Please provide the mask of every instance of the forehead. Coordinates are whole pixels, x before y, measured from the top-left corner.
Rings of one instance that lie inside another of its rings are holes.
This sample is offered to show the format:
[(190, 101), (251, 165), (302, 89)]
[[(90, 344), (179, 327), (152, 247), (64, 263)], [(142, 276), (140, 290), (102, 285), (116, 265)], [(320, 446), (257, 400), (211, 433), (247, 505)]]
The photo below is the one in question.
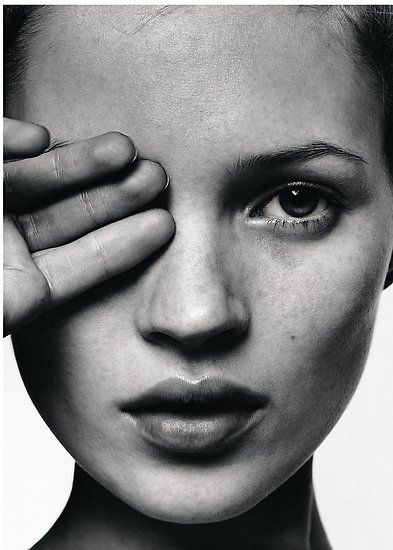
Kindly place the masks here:
[[(138, 149), (153, 158), (160, 158), (162, 144), (169, 140), (173, 149), (201, 147), (201, 141), (210, 152), (218, 147), (221, 152), (236, 145), (237, 149), (249, 149), (251, 144), (258, 142), (258, 148), (314, 139), (324, 139), (335, 142), (349, 142), (361, 152), (369, 147), (370, 136), (378, 132), (375, 115), (376, 103), (366, 86), (360, 84), (362, 76), (352, 56), (348, 43), (318, 10), (286, 6), (67, 6), (51, 8), (44, 13), (40, 32), (32, 39), (26, 78), (28, 89), (25, 116), (50, 127), (53, 133), (72, 139), (87, 137), (108, 130), (120, 130), (137, 140)], [(358, 116), (361, 111), (369, 116)]]

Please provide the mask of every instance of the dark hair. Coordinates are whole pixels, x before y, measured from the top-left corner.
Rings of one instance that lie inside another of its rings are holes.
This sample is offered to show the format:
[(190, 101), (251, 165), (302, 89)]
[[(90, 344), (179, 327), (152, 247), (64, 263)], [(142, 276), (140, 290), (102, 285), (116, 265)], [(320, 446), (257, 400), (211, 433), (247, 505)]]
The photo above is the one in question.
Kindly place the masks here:
[(359, 60), (365, 67), (376, 85), (377, 94), (381, 99), (384, 115), (384, 148), (385, 156), (391, 178), (393, 177), (393, 6), (383, 5), (368, 5), (364, 6), (343, 6), (344, 15), (354, 30), (356, 54), (358, 54)]
[(3, 6), (3, 65), (4, 69), (3, 88), (3, 104), (4, 112), (6, 109), (7, 99), (11, 93), (15, 92), (20, 82), (20, 78), (24, 70), (28, 57), (26, 53), (27, 37), (37, 30), (36, 21), (38, 21), (40, 12), (45, 6), (22, 6)]
[[(358, 58), (361, 65), (366, 69), (370, 76), (382, 103), (384, 115), (384, 149), (386, 160), (391, 175), (393, 178), (393, 6), (378, 5), (354, 6), (341, 6), (341, 12), (344, 16), (344, 23), (347, 22), (353, 30), (355, 39), (355, 54)], [(39, 31), (39, 21), (42, 11), (48, 6), (28, 6), (4, 6), (4, 37), (5, 97), (22, 72), (26, 61), (24, 53), (25, 36)]]

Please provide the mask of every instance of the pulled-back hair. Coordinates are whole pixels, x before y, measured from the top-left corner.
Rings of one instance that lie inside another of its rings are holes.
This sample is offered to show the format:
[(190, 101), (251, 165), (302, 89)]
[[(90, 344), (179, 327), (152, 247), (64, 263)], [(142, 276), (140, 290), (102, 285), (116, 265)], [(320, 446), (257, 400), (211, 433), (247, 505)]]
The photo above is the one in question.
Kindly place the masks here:
[[(383, 107), (384, 119), (384, 152), (389, 171), (393, 178), (393, 6), (381, 5), (368, 5), (354, 6), (341, 6), (341, 20), (352, 29), (355, 40), (355, 55), (359, 64), (365, 68), (368, 73)], [(4, 6), (4, 39), (5, 97), (22, 73), (26, 60), (24, 53), (26, 37), (39, 30), (40, 11), (46, 6)], [(335, 17), (329, 10), (328, 17)]]
[(363, 64), (368, 71), (376, 87), (377, 93), (381, 100), (384, 114), (384, 152), (391, 176), (393, 176), (393, 6), (381, 5), (367, 5), (365, 6), (343, 6), (343, 11), (354, 31), (355, 41), (359, 62)]

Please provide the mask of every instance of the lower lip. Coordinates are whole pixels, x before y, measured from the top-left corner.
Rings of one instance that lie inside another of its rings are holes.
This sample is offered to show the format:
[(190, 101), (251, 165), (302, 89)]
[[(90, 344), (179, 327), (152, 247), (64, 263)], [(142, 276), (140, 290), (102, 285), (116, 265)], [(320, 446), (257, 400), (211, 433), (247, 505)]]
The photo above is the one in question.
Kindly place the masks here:
[(209, 453), (220, 450), (237, 440), (252, 428), (260, 417), (261, 409), (256, 410), (227, 412), (222, 414), (200, 415), (185, 415), (170, 413), (152, 413), (128, 414), (134, 422), (145, 440), (157, 447), (170, 452), (185, 453)]

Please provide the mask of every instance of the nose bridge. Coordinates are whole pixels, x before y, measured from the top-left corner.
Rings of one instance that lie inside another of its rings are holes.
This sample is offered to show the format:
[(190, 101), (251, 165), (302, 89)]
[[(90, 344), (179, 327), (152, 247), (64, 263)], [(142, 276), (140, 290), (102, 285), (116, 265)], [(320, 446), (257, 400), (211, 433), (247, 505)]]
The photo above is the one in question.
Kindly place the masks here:
[(140, 330), (146, 336), (153, 339), (158, 335), (163, 335), (183, 344), (197, 346), (219, 334), (229, 332), (239, 333), (246, 328), (248, 321), (246, 309), (240, 298), (236, 294), (228, 267), (225, 262), (219, 246), (214, 237), (214, 230), (200, 223), (197, 227), (188, 224), (184, 229), (180, 226), (173, 242), (164, 255), (152, 278), (144, 291), (144, 298), (139, 317)]
[(177, 296), (177, 306), (182, 309), (188, 316), (192, 315), (196, 317), (198, 313), (202, 316), (208, 314), (212, 319), (214, 308), (218, 308), (217, 312), (223, 312), (226, 308), (228, 299), (230, 294), (228, 276), (223, 263), (220, 259), (216, 244), (212, 240), (213, 236), (200, 231), (199, 235), (194, 235), (183, 242), (179, 242), (178, 251), (174, 250), (174, 257), (171, 270), (172, 280), (167, 280), (167, 296), (173, 295)]

